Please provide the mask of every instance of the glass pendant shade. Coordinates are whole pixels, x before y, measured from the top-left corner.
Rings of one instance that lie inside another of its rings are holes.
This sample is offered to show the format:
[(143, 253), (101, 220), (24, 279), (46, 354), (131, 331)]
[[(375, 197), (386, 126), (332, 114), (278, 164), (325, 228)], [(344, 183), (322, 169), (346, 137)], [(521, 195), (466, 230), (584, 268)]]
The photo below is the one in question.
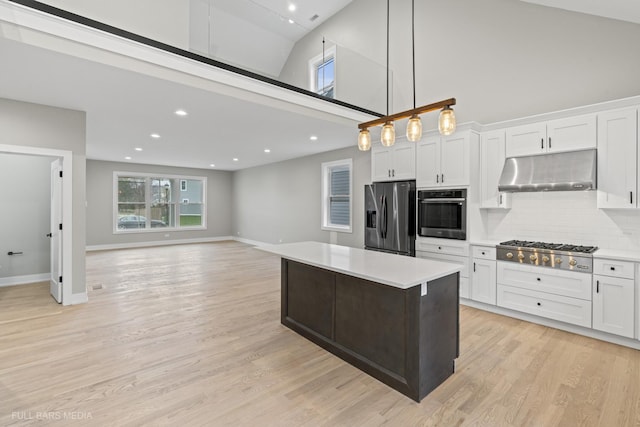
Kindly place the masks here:
[(358, 140), (358, 147), (360, 151), (366, 151), (370, 150), (371, 146), (371, 138), (370, 131), (367, 129), (363, 129), (359, 131)]
[(416, 142), (420, 140), (422, 136), (422, 125), (421, 120), (418, 116), (414, 114), (409, 120), (407, 125), (406, 136), (408, 140), (412, 142)]
[(456, 120), (454, 112), (450, 107), (446, 107), (440, 112), (439, 121), (439, 130), (440, 134), (445, 135), (450, 135), (455, 132), (456, 126)]
[(381, 141), (382, 145), (388, 147), (392, 146), (395, 142), (395, 131), (393, 122), (386, 122), (382, 129), (381, 137)]

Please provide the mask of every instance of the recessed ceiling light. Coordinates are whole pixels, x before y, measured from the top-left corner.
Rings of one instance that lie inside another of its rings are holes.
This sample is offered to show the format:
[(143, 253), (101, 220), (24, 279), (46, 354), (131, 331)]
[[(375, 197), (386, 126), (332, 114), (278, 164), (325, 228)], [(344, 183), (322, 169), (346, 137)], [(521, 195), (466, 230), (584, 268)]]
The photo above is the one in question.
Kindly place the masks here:
[(179, 116), (187, 116), (188, 113), (185, 111), (180, 109), (175, 111), (175, 114)]
[(264, 149), (265, 154), (266, 153), (270, 153), (272, 151), (269, 149)]
[(296, 10), (296, 5), (294, 4), (289, 4), (288, 9), (288, 10), (292, 12)]
[(290, 19), (287, 21), (291, 24), (294, 24), (294, 21), (291, 19)]
[(150, 133), (150, 137), (155, 139), (159, 139), (160, 137), (160, 135), (156, 133), (152, 133), (151, 135)]
[(317, 139), (319, 138), (315, 135), (311, 135), (313, 136), (310, 136), (310, 140), (313, 141), (319, 140)]
[(211, 164), (208, 166), (212, 167), (215, 167), (215, 164)]
[(126, 156), (125, 159), (126, 160), (130, 160), (133, 159), (129, 156)]
[(235, 162), (239, 161), (239, 159), (237, 158), (233, 158), (234, 163)]
[(139, 147), (137, 147), (136, 146), (135, 151), (140, 151), (138, 152), (143, 151), (143, 149)]

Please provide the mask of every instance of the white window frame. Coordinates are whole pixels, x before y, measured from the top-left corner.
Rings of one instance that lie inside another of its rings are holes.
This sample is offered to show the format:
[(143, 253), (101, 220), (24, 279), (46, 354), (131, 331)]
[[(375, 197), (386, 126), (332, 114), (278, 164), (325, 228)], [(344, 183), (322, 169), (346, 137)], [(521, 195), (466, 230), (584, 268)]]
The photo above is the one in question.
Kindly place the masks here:
[(318, 93), (318, 90), (316, 78), (317, 67), (332, 58), (334, 62), (334, 72), (333, 99), (337, 99), (337, 51), (336, 46), (334, 45), (324, 50), (324, 55), (321, 53), (308, 61), (309, 81), (309, 87), (312, 92)]
[[(195, 176), (175, 175), (159, 173), (141, 173), (125, 171), (113, 171), (113, 199), (112, 203), (113, 209), (113, 216), (112, 220), (113, 234), (152, 233), (158, 233), (170, 231), (194, 231), (207, 229), (207, 177), (199, 176)], [(125, 177), (145, 178), (146, 182), (145, 195), (145, 216), (150, 222), (150, 209), (152, 204), (150, 186), (150, 180), (159, 178), (176, 179), (180, 184), (178, 194), (182, 186), (181, 181), (191, 179), (202, 181), (202, 225), (198, 226), (186, 226), (182, 227), (179, 225), (180, 215), (180, 204), (177, 200), (182, 200), (177, 198), (178, 196), (174, 193), (175, 203), (176, 226), (172, 227), (118, 229), (119, 212), (118, 207), (118, 181), (120, 176)]]
[[(335, 161), (322, 163), (321, 168), (321, 218), (321, 230), (352, 233), (353, 219), (353, 163), (351, 158)], [(330, 224), (330, 173), (333, 168), (347, 166), (349, 171), (349, 226)]]

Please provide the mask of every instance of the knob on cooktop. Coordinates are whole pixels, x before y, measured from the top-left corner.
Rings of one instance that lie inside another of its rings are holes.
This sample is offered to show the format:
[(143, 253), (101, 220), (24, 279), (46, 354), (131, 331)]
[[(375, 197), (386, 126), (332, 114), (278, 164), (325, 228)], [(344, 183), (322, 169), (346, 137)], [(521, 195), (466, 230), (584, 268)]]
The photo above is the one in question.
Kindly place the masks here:
[(512, 259), (514, 257), (513, 253), (509, 252), (506, 255), (506, 256), (508, 259)]

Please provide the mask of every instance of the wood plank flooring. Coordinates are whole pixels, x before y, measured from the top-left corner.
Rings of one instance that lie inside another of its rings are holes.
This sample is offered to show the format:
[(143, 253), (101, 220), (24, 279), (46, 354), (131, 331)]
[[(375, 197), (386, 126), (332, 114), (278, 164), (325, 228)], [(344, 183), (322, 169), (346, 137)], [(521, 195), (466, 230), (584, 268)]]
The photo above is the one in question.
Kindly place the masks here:
[(461, 351), (455, 374), (418, 404), (307, 341), (280, 324), (280, 258), (236, 242), (213, 243), (89, 253), (87, 257), (88, 304), (62, 308), (49, 297), (47, 284), (0, 288), (0, 425), (193, 426), (640, 426), (640, 351), (461, 306)]

